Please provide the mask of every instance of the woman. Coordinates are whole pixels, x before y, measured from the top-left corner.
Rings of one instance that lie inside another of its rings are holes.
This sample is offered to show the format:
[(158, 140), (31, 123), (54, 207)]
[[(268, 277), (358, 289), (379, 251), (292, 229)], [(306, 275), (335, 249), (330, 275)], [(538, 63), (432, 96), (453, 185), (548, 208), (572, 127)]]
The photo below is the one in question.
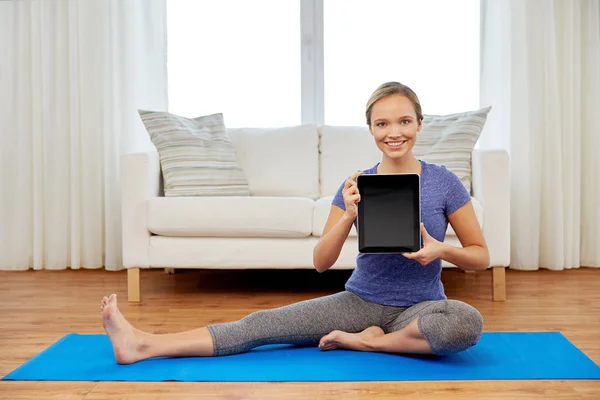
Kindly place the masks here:
[[(388, 82), (378, 87), (367, 103), (366, 118), (369, 130), (382, 154), (382, 160), (370, 169), (357, 172), (342, 184), (334, 197), (323, 235), (314, 250), (314, 265), (319, 272), (324, 272), (334, 264), (357, 216), (357, 207), (360, 197), (355, 180), (359, 174), (416, 173), (421, 176), (422, 249), (416, 253), (393, 254), (358, 254), (356, 267), (342, 292), (273, 309), (254, 312), (238, 321), (218, 324), (175, 334), (151, 334), (135, 329), (118, 310), (116, 296), (104, 297), (101, 306), (104, 327), (112, 343), (117, 363), (126, 364), (153, 357), (214, 356), (234, 354), (267, 344), (318, 345), (321, 350), (344, 349), (395, 353), (446, 354), (462, 351), (476, 344), (481, 336), (483, 321), (480, 313), (467, 303), (446, 299), (441, 281), (441, 260), (446, 260), (466, 270), (482, 270), (489, 266), (489, 254), (468, 193), (458, 178), (446, 168), (418, 160), (411, 152), (424, 120), (419, 101), (412, 89), (396, 82)], [(449, 222), (463, 246), (455, 247), (442, 242)]]

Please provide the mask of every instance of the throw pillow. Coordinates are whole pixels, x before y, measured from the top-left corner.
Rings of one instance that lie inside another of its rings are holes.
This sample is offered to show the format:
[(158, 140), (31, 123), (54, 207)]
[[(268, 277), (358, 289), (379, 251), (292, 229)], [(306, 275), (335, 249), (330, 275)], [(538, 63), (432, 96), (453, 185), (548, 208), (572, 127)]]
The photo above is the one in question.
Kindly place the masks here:
[(471, 193), (472, 183), (471, 155), (486, 121), (491, 106), (478, 110), (446, 115), (424, 115), (422, 130), (417, 135), (417, 140), (413, 149), (413, 154), (424, 161), (436, 164), (442, 164), (457, 175), (467, 190)]
[(158, 112), (139, 110), (141, 118), (159, 154), (164, 180), (164, 196), (250, 196), (249, 186), (244, 173), (237, 160), (234, 146), (228, 137), (225, 127), (223, 115), (219, 113), (190, 119), (165, 112)]

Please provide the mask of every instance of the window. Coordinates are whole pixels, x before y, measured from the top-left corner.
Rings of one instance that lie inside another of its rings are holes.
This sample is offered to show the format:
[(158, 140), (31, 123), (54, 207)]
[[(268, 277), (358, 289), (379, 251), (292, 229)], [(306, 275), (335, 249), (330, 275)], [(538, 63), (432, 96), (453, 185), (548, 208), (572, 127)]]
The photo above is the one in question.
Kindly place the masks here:
[(479, 108), (479, 0), (252, 0), (168, 0), (168, 59), (170, 112), (186, 116), (197, 116), (222, 111), (227, 127), (260, 126), (283, 126), (309, 122), (337, 125), (364, 125), (364, 108), (370, 94), (381, 83), (392, 80), (399, 81), (413, 88), (419, 97), (425, 114), (445, 114)]
[(479, 108), (479, 0), (372, 0), (368, 1), (346, 0), (324, 0), (324, 84), (325, 123), (333, 125), (365, 125), (365, 107), (371, 93), (382, 83), (388, 81), (399, 81), (414, 90), (418, 96), (425, 114), (442, 114), (465, 111)]
[(301, 123), (300, 100), (300, 5), (299, 1), (263, 0), (167, 0), (169, 112), (183, 116), (192, 117), (222, 112), (227, 127), (266, 126), (282, 126)]

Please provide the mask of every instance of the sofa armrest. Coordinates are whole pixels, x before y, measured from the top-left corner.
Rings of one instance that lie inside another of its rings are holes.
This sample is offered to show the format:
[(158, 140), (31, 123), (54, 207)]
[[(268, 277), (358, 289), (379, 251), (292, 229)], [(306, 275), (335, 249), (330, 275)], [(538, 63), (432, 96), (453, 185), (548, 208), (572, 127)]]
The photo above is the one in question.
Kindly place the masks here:
[(122, 185), (121, 189), (122, 215), (122, 244), (123, 264), (124, 268), (141, 267), (149, 268), (149, 240), (151, 235), (147, 227), (147, 200), (161, 195), (161, 172), (158, 152), (154, 151), (149, 152), (126, 154), (121, 156), (121, 179)]
[(510, 169), (508, 152), (502, 149), (486, 150), (474, 149), (472, 156), (472, 180), (473, 196), (481, 202), (483, 209), (483, 233), (489, 248), (491, 266), (500, 266), (507, 267), (510, 263)]

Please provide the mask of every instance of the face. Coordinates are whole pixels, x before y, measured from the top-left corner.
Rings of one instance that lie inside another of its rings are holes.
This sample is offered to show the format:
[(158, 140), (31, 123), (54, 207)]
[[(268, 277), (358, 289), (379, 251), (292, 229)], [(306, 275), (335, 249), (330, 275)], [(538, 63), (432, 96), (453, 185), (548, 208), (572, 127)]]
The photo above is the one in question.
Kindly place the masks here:
[(378, 101), (372, 106), (371, 113), (371, 124), (369, 129), (374, 138), (377, 145), (382, 152), (390, 158), (397, 159), (402, 157), (411, 151), (414, 146), (417, 134), (421, 129), (422, 122), (418, 119), (412, 103), (408, 98), (402, 95), (392, 95), (383, 98)]

